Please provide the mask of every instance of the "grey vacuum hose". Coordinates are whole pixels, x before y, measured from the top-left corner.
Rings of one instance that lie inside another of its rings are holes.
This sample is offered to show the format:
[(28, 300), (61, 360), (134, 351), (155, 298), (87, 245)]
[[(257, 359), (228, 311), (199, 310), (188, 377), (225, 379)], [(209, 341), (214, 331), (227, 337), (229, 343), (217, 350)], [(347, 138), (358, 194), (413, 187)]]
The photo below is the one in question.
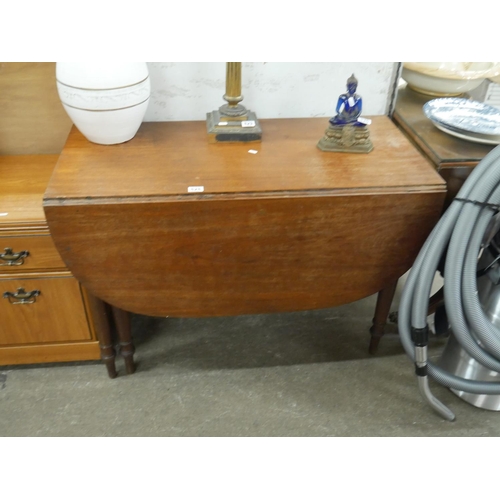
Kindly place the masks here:
[(450, 326), (457, 341), (467, 353), (481, 364), (494, 371), (500, 372), (500, 330), (493, 325), (482, 309), (477, 294), (477, 264), (485, 231), (496, 211), (485, 204), (500, 205), (500, 145), (489, 153), (474, 169), (449, 207), (436, 225), (423, 246), (409, 273), (401, 298), (398, 313), (398, 326), (401, 342), (408, 356), (415, 362), (420, 391), (429, 404), (445, 419), (455, 420), (454, 414), (431, 394), (427, 381), (427, 375), (446, 387), (475, 394), (500, 394), (500, 383), (470, 380), (454, 375), (427, 361), (427, 344), (426, 340), (428, 308), (430, 294), (437, 267), (443, 255), (447, 250), (444, 274), (444, 289), (445, 305)]

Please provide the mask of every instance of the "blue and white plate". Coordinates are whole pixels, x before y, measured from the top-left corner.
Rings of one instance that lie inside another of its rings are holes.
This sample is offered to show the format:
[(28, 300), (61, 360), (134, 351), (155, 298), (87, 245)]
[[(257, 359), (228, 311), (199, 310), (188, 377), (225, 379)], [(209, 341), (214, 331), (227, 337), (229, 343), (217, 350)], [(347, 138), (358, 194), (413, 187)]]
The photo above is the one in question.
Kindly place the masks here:
[(448, 134), (453, 136), (464, 140), (483, 144), (492, 145), (496, 145), (500, 144), (500, 137), (495, 139), (496, 136), (484, 136), (479, 134), (475, 134), (471, 132), (464, 132), (458, 129), (446, 126), (436, 121), (433, 121), (433, 124), (440, 130)]
[(456, 136), (467, 140), (489, 144), (496, 144), (500, 143), (500, 109), (494, 107), (483, 103), (464, 98), (438, 98), (427, 102), (423, 108), (424, 113), (434, 124), (439, 129)]

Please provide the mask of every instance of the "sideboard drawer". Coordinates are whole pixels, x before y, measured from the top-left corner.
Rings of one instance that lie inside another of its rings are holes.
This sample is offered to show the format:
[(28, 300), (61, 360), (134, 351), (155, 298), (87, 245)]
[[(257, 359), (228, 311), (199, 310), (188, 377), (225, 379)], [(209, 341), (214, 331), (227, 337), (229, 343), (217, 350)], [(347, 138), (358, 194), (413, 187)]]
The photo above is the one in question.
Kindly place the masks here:
[(0, 346), (39, 344), (51, 342), (66, 342), (91, 340), (92, 336), (84, 306), (84, 301), (79, 283), (69, 274), (64, 276), (22, 277), (0, 279)]
[(15, 272), (21, 272), (35, 270), (64, 269), (65, 265), (60, 256), (56, 248), (50, 235), (43, 235), (37, 236), (34, 235), (30, 236), (20, 236), (0, 237), (0, 274)]

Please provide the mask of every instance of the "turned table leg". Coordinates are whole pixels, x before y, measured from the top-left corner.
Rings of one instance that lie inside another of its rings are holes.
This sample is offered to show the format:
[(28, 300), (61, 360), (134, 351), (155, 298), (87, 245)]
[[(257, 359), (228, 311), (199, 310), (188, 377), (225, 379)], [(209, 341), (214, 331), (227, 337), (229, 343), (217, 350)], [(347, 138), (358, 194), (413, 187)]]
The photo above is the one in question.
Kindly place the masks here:
[(113, 306), (112, 307), (112, 312), (114, 319), (117, 332), (119, 339), (120, 351), (123, 357), (127, 374), (131, 374), (135, 372), (136, 367), (134, 362), (133, 355), (135, 351), (132, 339), (131, 331), (130, 316), (128, 312)]
[(101, 353), (101, 358), (105, 364), (110, 378), (115, 378), (117, 374), (115, 363), (115, 352), (111, 336), (110, 319), (106, 311), (105, 304), (100, 300), (87, 293), (87, 297), (91, 312), (94, 322), (99, 342)]
[(378, 293), (376, 307), (374, 317), (372, 323), (372, 327), (370, 328), (371, 338), (369, 348), (369, 353), (374, 354), (377, 350), (381, 338), (385, 332), (385, 328), (390, 309), (395, 293), (398, 281), (397, 279), (396, 281), (385, 288)]

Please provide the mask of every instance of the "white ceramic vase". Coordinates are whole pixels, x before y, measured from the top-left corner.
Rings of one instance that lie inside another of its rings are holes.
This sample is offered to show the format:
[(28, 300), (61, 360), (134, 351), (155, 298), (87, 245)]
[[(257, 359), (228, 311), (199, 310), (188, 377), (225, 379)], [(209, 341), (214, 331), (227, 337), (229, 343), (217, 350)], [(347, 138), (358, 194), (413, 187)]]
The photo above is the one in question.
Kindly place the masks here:
[(126, 142), (135, 136), (142, 122), (148, 106), (151, 90), (148, 68), (146, 63), (121, 63), (109, 62), (87, 63), (57, 62), (56, 67), (56, 76), (58, 93), (64, 108), (75, 125), (88, 140), (95, 143), (108, 145)]

